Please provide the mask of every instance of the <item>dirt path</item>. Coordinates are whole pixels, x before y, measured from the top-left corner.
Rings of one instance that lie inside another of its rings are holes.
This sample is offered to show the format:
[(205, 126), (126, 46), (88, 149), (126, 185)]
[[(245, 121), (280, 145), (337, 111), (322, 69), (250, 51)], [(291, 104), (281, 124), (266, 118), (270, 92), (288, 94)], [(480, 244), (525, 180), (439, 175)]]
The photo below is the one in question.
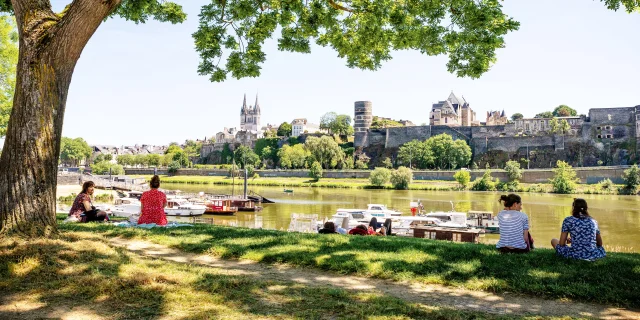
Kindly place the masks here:
[(540, 299), (534, 297), (511, 294), (498, 294), (434, 285), (395, 282), (391, 281), (340, 275), (319, 270), (307, 269), (277, 265), (267, 265), (245, 260), (226, 260), (207, 255), (196, 255), (149, 242), (119, 238), (114, 238), (109, 240), (112, 245), (126, 248), (130, 252), (149, 257), (158, 258), (180, 263), (193, 263), (221, 269), (225, 274), (256, 276), (265, 279), (300, 283), (310, 286), (325, 286), (338, 287), (348, 290), (377, 291), (409, 302), (432, 306), (440, 306), (464, 310), (479, 311), (497, 314), (508, 314), (552, 316), (595, 317), (605, 319), (640, 319), (640, 312), (595, 304), (589, 304)]

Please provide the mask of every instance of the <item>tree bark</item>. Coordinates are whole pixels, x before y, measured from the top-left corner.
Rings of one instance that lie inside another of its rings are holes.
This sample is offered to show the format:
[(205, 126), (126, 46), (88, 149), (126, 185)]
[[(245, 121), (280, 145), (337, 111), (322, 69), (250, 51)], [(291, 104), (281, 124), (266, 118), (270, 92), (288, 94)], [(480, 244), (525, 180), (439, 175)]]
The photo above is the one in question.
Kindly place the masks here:
[(57, 168), (66, 100), (74, 69), (84, 47), (104, 18), (119, 4), (121, 0), (75, 0), (63, 15), (55, 15), (48, 0), (12, 0), (20, 37), (15, 96), (3, 150), (0, 159), (0, 234), (16, 233), (28, 236), (48, 236), (56, 231), (56, 198)]

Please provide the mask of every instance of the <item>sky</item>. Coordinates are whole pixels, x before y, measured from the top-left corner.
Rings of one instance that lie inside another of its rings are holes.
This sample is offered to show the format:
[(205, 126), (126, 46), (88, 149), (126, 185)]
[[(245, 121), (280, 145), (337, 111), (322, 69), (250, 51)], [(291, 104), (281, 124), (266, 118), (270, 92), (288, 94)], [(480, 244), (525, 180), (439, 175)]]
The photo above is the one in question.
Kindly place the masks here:
[[(117, 18), (108, 20), (101, 25), (84, 50), (75, 70), (66, 107), (63, 137), (83, 137), (91, 145), (165, 144), (213, 136), (225, 127), (239, 127), (243, 94), (252, 106), (258, 93), (263, 125), (289, 122), (296, 118), (306, 118), (317, 124), (323, 114), (330, 111), (353, 115), (354, 101), (367, 100), (373, 102), (373, 115), (398, 119), (407, 119), (417, 124), (427, 123), (431, 104), (447, 98), (451, 91), (466, 98), (481, 121), (485, 121), (487, 110), (504, 110), (508, 116), (518, 112), (530, 117), (564, 103), (584, 114), (591, 108), (640, 106), (640, 93), (638, 89), (640, 40), (640, 14), (608, 11), (600, 1), (568, 0), (504, 0), (504, 11), (521, 23), (521, 29), (506, 35), (506, 47), (499, 50), (496, 64), (479, 79), (458, 78), (446, 71), (447, 56), (432, 57), (409, 51), (393, 52), (393, 59), (374, 72), (348, 68), (332, 49), (313, 46), (311, 54), (278, 52), (275, 40), (268, 41), (264, 47), (267, 58), (260, 77), (214, 83), (196, 73), (199, 60), (191, 35), (197, 29), (199, 8), (211, 0), (178, 1), (188, 14), (187, 22), (177, 25), (152, 21), (140, 25)], [(71, 1), (52, 0), (53, 8), (59, 11)]]

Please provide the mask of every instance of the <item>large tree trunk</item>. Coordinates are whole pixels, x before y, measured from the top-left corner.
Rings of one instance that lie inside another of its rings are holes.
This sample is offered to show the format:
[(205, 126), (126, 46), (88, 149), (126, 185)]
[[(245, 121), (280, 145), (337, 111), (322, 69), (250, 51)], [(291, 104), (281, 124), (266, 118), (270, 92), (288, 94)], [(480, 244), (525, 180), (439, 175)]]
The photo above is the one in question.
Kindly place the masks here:
[(119, 4), (120, 0), (75, 0), (63, 16), (52, 12), (49, 1), (43, 0), (12, 0), (20, 37), (20, 49), (14, 102), (0, 163), (0, 233), (13, 232), (30, 236), (48, 235), (56, 231), (55, 207), (56, 201), (57, 168), (64, 115), (69, 87), (75, 66), (85, 45), (105, 17)]

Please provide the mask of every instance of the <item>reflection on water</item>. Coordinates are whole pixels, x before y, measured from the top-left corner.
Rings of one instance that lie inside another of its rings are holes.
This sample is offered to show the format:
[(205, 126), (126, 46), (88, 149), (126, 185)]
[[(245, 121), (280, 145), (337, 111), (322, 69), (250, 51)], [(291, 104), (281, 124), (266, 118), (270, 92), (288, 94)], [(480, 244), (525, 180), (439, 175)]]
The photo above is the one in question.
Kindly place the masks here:
[[(293, 194), (284, 193), (280, 187), (251, 187), (251, 190), (277, 203), (271, 204), (263, 204), (264, 210), (258, 213), (250, 212), (239, 212), (234, 216), (204, 216), (213, 219), (215, 224), (256, 228), (281, 229), (286, 230), (289, 225), (291, 213), (318, 214), (319, 219), (333, 215), (338, 208), (366, 208), (369, 203), (380, 203), (400, 211), (405, 215), (410, 215), (409, 206), (410, 201), (422, 200), (426, 211), (450, 211), (453, 205), (456, 211), (466, 212), (470, 210), (498, 212), (503, 207), (498, 203), (499, 193), (487, 192), (417, 191), (338, 189), (304, 188), (296, 188)], [(602, 195), (579, 195), (587, 200), (590, 214), (598, 221), (606, 248), (618, 251), (627, 251), (640, 252), (640, 246), (636, 245), (640, 238), (640, 197), (634, 196)], [(523, 211), (528, 214), (532, 233), (538, 247), (550, 247), (549, 240), (554, 237), (559, 237), (562, 220), (570, 214), (572, 200), (576, 195), (567, 195), (523, 193)], [(185, 192), (196, 193), (201, 191), (218, 194), (231, 193), (231, 187), (176, 184), (163, 184), (162, 187), (168, 189), (179, 189)], [(481, 241), (490, 243), (497, 241), (497, 235), (486, 235)]]

